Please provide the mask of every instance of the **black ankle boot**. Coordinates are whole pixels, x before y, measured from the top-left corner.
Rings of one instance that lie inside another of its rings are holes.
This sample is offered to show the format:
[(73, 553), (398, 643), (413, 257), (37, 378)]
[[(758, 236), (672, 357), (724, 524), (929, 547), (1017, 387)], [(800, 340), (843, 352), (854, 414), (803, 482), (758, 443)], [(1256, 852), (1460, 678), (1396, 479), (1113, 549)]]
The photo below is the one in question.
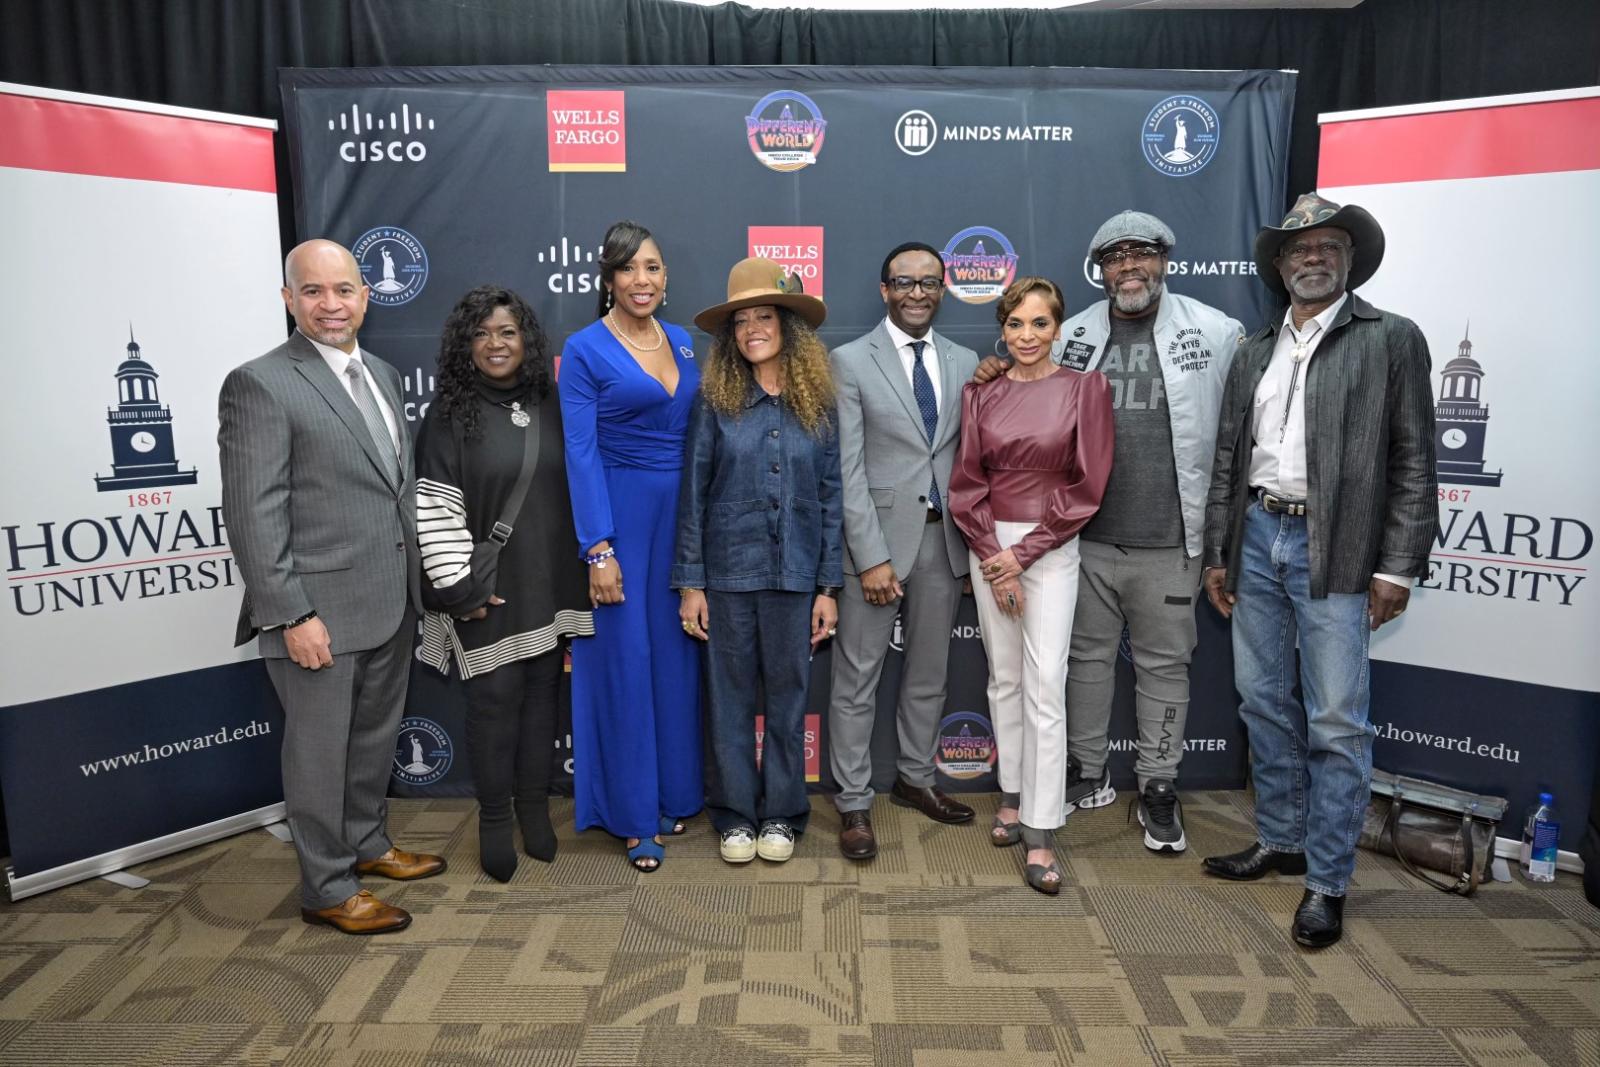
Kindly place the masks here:
[(480, 801), (479, 820), (480, 850), (480, 864), (483, 870), (493, 878), (502, 883), (509, 882), (516, 870), (517, 860), (514, 839), (511, 805), (507, 802), (489, 805)]
[(525, 850), (530, 857), (548, 863), (553, 861), (557, 852), (557, 840), (550, 818), (547, 797), (534, 800), (517, 800), (515, 807), (517, 821), (520, 827)]

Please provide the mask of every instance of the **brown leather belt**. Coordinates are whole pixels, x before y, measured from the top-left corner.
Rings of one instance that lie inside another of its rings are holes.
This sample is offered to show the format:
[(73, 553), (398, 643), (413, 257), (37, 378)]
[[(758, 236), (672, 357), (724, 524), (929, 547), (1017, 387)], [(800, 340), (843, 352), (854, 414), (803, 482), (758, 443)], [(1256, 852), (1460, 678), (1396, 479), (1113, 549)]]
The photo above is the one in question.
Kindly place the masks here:
[(1263, 489), (1257, 488), (1256, 493), (1262, 507), (1266, 512), (1274, 514), (1282, 514), (1298, 517), (1304, 517), (1307, 513), (1307, 502), (1302, 500), (1292, 500), (1276, 496)]

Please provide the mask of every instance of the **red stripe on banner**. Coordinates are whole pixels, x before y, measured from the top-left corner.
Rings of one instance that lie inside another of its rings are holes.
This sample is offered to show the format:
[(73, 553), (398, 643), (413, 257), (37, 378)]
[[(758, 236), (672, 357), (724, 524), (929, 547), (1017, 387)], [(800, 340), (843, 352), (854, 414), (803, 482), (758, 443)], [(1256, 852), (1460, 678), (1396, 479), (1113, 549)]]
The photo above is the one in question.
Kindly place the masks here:
[(1322, 125), (1318, 186), (1323, 188), (1600, 169), (1600, 98), (1580, 99), (1336, 122)]
[(275, 193), (276, 188), (271, 129), (0, 93), (0, 167), (27, 169), (228, 188)]

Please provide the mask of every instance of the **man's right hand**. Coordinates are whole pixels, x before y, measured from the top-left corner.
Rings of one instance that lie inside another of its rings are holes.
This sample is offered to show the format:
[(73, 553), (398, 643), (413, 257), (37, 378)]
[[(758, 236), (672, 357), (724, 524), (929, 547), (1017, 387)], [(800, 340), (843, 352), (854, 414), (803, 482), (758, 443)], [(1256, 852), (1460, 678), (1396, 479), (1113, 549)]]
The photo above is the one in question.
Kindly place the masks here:
[(990, 355), (985, 357), (979, 364), (974, 372), (973, 381), (980, 383), (985, 383), (993, 380), (1003, 375), (1009, 368), (1010, 364), (995, 356)]
[(284, 631), (286, 647), (290, 658), (296, 665), (309, 670), (315, 670), (332, 665), (331, 645), (327, 629), (320, 618), (314, 617), (305, 622)]
[(1237, 600), (1236, 595), (1226, 591), (1227, 571), (1226, 567), (1214, 567), (1206, 569), (1203, 575), (1203, 585), (1210, 603), (1224, 619), (1230, 619), (1233, 607)]
[(888, 605), (903, 596), (903, 588), (895, 576), (891, 562), (886, 561), (861, 573), (860, 578), (864, 598), (869, 604), (880, 605)]

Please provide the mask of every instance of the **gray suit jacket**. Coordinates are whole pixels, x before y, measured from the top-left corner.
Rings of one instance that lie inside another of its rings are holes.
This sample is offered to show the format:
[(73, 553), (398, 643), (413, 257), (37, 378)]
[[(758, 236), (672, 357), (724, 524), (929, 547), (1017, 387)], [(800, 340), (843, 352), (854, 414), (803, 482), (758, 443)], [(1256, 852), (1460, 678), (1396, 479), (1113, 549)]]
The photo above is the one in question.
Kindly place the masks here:
[[(936, 481), (944, 497), (959, 437), (962, 386), (973, 376), (978, 360), (976, 353), (930, 331), (940, 377), (940, 410), (934, 440), (930, 446), (911, 386), (884, 322), (868, 334), (835, 349), (831, 358), (836, 387), (845, 530), (844, 572), (854, 575), (889, 560), (897, 577), (909, 577), (924, 533), (930, 478)], [(968, 574), (967, 548), (953, 521), (942, 523), (951, 566), (956, 577)]]
[(282, 631), (259, 628), (284, 624), (314, 609), (329, 631), (333, 654), (372, 649), (394, 637), (408, 602), (418, 603), (414, 496), (415, 476), (409, 432), (403, 416), (400, 375), (392, 366), (366, 352), (363, 358), (398, 423), (402, 437), (402, 481), (394, 486), (358, 408), (315, 347), (297, 330), (286, 343), (230, 372), (218, 398), (223, 512), (233, 553), (246, 587), (235, 642), (240, 645), (258, 632), (260, 653), (268, 658), (287, 656)]

